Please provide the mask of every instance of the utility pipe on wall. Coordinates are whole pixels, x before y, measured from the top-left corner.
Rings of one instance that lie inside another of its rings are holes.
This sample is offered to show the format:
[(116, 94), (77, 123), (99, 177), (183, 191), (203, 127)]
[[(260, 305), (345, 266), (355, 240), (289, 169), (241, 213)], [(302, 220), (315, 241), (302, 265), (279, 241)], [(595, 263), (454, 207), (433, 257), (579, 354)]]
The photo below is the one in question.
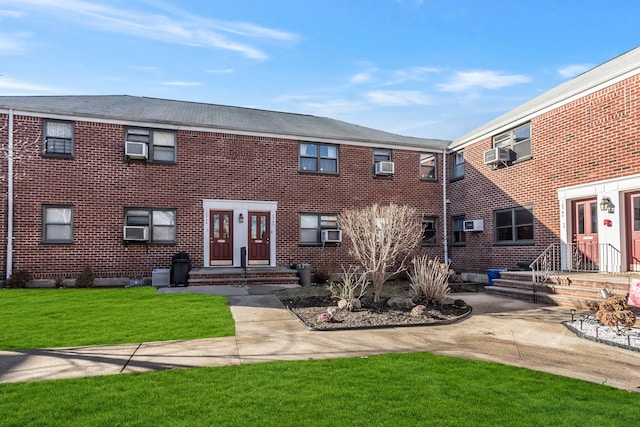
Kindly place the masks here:
[(13, 254), (13, 174), (13, 163), (14, 121), (13, 110), (9, 109), (8, 137), (7, 158), (7, 230), (6, 264), (6, 277), (7, 281), (12, 276)]
[(443, 151), (442, 184), (443, 192), (442, 190), (443, 208), (443, 234), (444, 256), (444, 261), (445, 265), (449, 266), (448, 244), (448, 240), (447, 236), (448, 232), (447, 225), (447, 161), (446, 163), (447, 155), (447, 151), (445, 148)]

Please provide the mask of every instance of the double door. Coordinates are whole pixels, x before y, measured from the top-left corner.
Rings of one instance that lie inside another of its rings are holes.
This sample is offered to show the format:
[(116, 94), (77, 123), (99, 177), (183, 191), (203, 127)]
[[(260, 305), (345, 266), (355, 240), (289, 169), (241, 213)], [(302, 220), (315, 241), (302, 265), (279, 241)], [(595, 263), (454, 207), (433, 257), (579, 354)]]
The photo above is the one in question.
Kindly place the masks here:
[[(270, 212), (256, 212), (248, 211), (246, 220), (243, 213), (238, 213), (231, 210), (209, 210), (209, 243), (210, 265), (215, 266), (234, 265), (234, 256), (239, 257), (242, 252), (241, 248), (246, 247), (247, 263), (252, 264), (263, 264), (268, 265), (270, 261), (271, 247)], [(234, 227), (241, 227), (238, 233), (234, 233)]]

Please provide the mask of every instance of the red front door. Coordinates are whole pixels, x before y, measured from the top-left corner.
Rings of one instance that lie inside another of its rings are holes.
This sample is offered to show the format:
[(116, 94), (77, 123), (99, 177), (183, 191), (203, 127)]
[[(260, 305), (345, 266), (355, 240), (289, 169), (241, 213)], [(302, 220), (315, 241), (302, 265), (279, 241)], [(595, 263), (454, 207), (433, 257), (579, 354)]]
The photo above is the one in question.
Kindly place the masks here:
[(626, 202), (627, 234), (629, 259), (628, 264), (628, 271), (640, 272), (640, 193), (627, 194)]
[(248, 215), (249, 219), (248, 224), (249, 243), (248, 252), (248, 259), (249, 263), (258, 264), (269, 264), (270, 258), (270, 212), (249, 212)]
[(209, 233), (210, 245), (210, 265), (233, 265), (233, 211), (211, 211), (210, 213), (210, 229)]
[(592, 270), (597, 268), (599, 255), (598, 254), (598, 227), (597, 212), (598, 206), (597, 199), (574, 201), (572, 209), (573, 213), (573, 241), (574, 245), (571, 256), (571, 268), (575, 270)]

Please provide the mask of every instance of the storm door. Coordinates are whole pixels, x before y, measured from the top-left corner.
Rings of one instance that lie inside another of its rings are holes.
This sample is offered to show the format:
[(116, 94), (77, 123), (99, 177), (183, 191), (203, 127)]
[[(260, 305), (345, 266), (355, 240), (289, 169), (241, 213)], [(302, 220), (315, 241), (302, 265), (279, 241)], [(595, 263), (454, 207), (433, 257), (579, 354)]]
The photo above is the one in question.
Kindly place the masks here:
[(598, 220), (597, 216), (598, 204), (596, 199), (591, 199), (572, 202), (573, 221), (573, 243), (571, 253), (571, 269), (579, 271), (592, 271), (598, 269), (599, 256), (598, 245)]
[(251, 264), (269, 264), (270, 258), (270, 212), (249, 212), (248, 215), (249, 219), (248, 224), (249, 241), (248, 246), (248, 262)]
[(209, 236), (210, 252), (210, 265), (233, 265), (233, 211), (218, 211), (210, 210), (210, 231)]
[(628, 271), (640, 272), (640, 193), (627, 194), (626, 206), (627, 230), (628, 252), (629, 256)]

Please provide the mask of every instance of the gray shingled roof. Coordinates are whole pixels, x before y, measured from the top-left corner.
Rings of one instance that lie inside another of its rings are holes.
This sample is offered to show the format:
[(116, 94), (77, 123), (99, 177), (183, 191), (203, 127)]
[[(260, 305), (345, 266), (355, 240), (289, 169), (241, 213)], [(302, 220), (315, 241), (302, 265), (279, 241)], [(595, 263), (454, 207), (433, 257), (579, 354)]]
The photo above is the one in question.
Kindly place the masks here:
[(288, 136), (296, 139), (313, 138), (384, 144), (431, 149), (444, 149), (450, 141), (435, 139), (409, 137), (381, 131), (328, 118), (307, 115), (219, 105), (124, 95), (99, 95), (97, 96), (0, 96), (0, 109), (4, 108), (36, 113), (66, 115), (80, 117), (143, 122), (155, 124), (164, 124), (201, 127), (217, 130), (233, 131)]
[(538, 114), (542, 111), (557, 104), (561, 104), (574, 97), (626, 74), (635, 71), (640, 72), (640, 47), (637, 47), (566, 82), (552, 89), (462, 136), (453, 140), (449, 147), (454, 148), (481, 138), (489, 136), (506, 126), (514, 126)]

